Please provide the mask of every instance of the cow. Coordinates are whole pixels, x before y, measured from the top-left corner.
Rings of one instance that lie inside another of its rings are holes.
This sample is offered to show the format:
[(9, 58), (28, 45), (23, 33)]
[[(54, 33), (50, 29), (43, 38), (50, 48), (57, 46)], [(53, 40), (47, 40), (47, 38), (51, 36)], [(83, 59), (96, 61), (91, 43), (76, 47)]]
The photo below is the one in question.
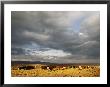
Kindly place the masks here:
[(47, 66), (41, 66), (42, 69), (46, 70), (47, 68)]
[(34, 66), (26, 66), (26, 70), (36, 69), (35, 68)]
[(47, 65), (47, 70), (51, 70), (50, 69)]
[(90, 66), (87, 66), (87, 68), (90, 68)]
[(74, 66), (69, 66), (69, 68), (72, 68)]
[(94, 69), (94, 66), (91, 66), (91, 69)]
[(62, 67), (61, 70), (67, 69), (66, 68), (66, 67)]
[(76, 68), (76, 66), (72, 66), (72, 68)]
[(33, 66), (20, 66), (22, 67), (18, 67), (18, 70), (24, 69), (22, 70), (28, 70), (35, 69), (35, 67)]
[(84, 69), (86, 69), (86, 66), (81, 67)]
[(18, 67), (18, 70), (23, 70), (21, 69), (26, 70), (26, 66), (22, 66)]
[(79, 66), (79, 70), (82, 70), (82, 68), (83, 67)]
[(79, 66), (77, 65), (73, 66), (76, 68), (79, 68)]
[(54, 70), (52, 69), (56, 68), (56, 66), (48, 65), (50, 66), (41, 66), (42, 69), (47, 70)]

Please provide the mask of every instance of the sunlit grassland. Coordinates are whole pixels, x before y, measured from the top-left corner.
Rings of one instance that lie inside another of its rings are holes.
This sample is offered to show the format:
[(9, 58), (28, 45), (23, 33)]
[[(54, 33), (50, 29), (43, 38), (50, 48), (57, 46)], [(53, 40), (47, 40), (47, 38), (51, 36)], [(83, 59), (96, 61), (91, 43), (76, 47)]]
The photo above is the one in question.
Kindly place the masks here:
[(12, 77), (99, 77), (100, 75), (100, 69), (99, 65), (90, 65), (89, 68), (79, 69), (78, 67), (76, 68), (71, 67), (67, 66), (66, 65), (66, 69), (61, 70), (63, 69), (58, 69), (54, 68), (53, 70), (43, 69), (40, 67), (44, 65), (42, 64), (25, 64), (29, 66), (31, 65), (32, 66), (36, 66), (36, 68), (34, 69), (28, 70), (20, 69), (19, 71), (18, 67), (23, 65), (18, 64), (20, 65), (13, 65), (11, 69), (11, 73)]

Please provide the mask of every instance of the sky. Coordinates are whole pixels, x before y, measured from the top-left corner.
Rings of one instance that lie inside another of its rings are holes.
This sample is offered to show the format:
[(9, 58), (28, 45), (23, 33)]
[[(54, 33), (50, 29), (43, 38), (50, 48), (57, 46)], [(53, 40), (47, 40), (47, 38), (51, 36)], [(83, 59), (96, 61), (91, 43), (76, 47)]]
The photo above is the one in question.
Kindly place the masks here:
[(11, 49), (12, 61), (39, 61), (43, 62), (60, 63), (99, 63), (100, 61), (100, 12), (98, 11), (12, 11), (11, 14)]

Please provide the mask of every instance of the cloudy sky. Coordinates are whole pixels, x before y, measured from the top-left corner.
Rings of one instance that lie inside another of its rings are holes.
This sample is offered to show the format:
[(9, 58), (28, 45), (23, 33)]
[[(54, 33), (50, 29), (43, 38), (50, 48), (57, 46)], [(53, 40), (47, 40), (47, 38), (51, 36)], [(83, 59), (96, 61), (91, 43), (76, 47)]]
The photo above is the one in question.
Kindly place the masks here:
[(25, 61), (39, 61), (46, 62), (65, 63), (99, 63), (100, 59), (100, 13), (97, 11), (49, 11), (12, 11), (11, 14), (11, 48), (12, 60), (20, 61), (24, 60)]

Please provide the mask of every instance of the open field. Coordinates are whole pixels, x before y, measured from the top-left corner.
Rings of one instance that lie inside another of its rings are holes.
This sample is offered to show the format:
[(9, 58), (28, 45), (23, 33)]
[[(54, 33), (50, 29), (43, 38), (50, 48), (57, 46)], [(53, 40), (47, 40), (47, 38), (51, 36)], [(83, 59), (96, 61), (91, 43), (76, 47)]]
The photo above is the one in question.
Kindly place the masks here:
[(74, 65), (70, 64), (54, 65), (38, 64), (15, 64), (13, 65), (12, 65), (11, 69), (11, 73), (12, 77), (99, 77), (100, 75), (100, 66), (98, 65)]

